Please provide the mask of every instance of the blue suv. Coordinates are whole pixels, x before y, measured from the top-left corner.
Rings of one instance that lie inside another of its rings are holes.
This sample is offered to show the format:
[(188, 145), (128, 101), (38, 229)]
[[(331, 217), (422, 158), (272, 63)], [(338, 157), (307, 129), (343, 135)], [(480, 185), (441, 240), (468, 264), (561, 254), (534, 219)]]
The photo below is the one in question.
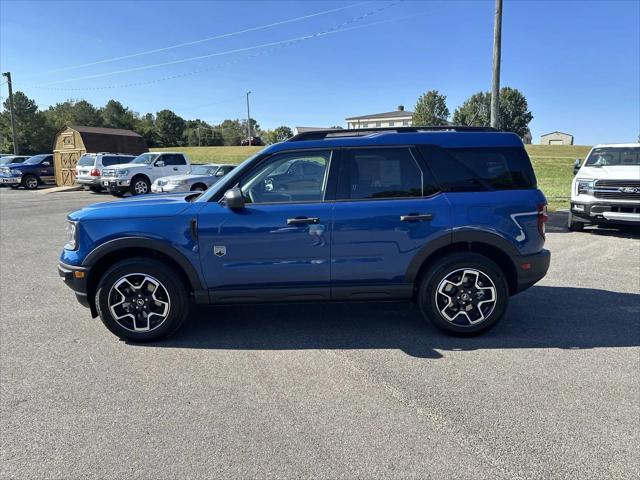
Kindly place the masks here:
[[(515, 135), (486, 128), (456, 127), (409, 127), (383, 130), (334, 130), (307, 132), (266, 148), (244, 162), (207, 191), (145, 196), (89, 206), (68, 215), (68, 241), (60, 256), (59, 273), (78, 299), (117, 336), (132, 341), (151, 341), (174, 333), (188, 317), (190, 304), (230, 304), (263, 302), (376, 301), (416, 301), (424, 316), (446, 332), (462, 335), (476, 334), (494, 325), (504, 315), (509, 297), (529, 287), (546, 275), (551, 256), (545, 248), (546, 199), (536, 184), (534, 172), (521, 140)], [(292, 165), (312, 165), (302, 179), (294, 167), (290, 183), (286, 177)]]

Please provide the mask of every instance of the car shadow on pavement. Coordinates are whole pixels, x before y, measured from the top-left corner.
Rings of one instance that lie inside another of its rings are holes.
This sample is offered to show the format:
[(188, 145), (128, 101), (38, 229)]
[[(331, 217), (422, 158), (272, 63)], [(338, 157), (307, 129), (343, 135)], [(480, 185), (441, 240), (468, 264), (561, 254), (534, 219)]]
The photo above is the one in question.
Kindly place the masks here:
[(192, 314), (186, 325), (173, 338), (147, 345), (155, 347), (240, 350), (360, 349), (399, 349), (414, 357), (435, 359), (443, 357), (442, 351), (491, 349), (536, 348), (587, 349), (602, 347), (628, 347), (640, 345), (640, 295), (585, 288), (535, 286), (512, 299), (507, 314), (495, 328), (479, 336), (468, 338), (451, 337), (442, 333), (423, 320), (417, 308), (401, 303), (363, 303), (231, 306), (227, 307), (199, 307)]
[(636, 226), (625, 226), (621, 227), (613, 226), (610, 227), (606, 226), (586, 226), (583, 233), (571, 232), (568, 228), (568, 211), (558, 211), (554, 212), (550, 212), (548, 220), (546, 224), (546, 233), (571, 233), (577, 235), (588, 234), (624, 238), (640, 238), (640, 227)]

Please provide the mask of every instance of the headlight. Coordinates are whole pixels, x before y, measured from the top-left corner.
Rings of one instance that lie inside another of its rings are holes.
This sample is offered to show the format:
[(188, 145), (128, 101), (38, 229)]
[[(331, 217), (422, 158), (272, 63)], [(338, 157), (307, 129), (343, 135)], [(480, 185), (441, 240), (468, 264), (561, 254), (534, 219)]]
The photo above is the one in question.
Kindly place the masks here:
[(76, 222), (68, 221), (66, 228), (67, 242), (64, 247), (64, 249), (69, 250), (75, 250), (77, 247), (77, 242), (76, 237), (77, 231)]
[(0, 173), (3, 173), (8, 174), (10, 171), (11, 170), (7, 167), (1, 167), (0, 169)]
[(17, 169), (11, 169), (9, 172), (10, 175), (15, 176), (20, 176), (22, 175), (22, 171)]
[(181, 186), (187, 184), (187, 181), (185, 180), (170, 180), (168, 183), (171, 185)]
[(118, 170), (116, 173), (117, 176), (127, 176), (129, 174), (129, 170)]
[(587, 179), (576, 179), (576, 192), (578, 195), (583, 194), (592, 195), (593, 193), (595, 181)]

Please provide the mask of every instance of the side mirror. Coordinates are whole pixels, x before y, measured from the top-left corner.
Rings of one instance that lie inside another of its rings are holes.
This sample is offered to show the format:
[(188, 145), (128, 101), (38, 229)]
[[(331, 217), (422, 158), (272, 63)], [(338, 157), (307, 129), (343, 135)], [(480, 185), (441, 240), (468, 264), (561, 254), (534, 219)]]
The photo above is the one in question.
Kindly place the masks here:
[(44, 161), (42, 164), (42, 166), (49, 166), (52, 164), (48, 161)]
[(236, 210), (243, 209), (245, 206), (245, 200), (243, 196), (242, 191), (237, 186), (226, 191), (224, 195), (224, 205), (228, 208)]
[(165, 162), (162, 160), (158, 160), (155, 162), (155, 166), (159, 167), (163, 167), (165, 166)]
[(573, 170), (573, 174), (576, 175), (580, 169), (581, 165), (581, 161), (580, 159), (576, 159), (574, 163)]

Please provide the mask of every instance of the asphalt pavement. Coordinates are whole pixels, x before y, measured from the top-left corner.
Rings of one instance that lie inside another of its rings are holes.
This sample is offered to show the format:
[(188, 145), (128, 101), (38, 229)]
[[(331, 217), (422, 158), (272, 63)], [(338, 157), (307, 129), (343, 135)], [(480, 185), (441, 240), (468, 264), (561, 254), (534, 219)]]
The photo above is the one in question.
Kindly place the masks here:
[(506, 317), (490, 332), (472, 339), (446, 337), (424, 322), (415, 307), (386, 303), (285, 305), (198, 308), (175, 338), (143, 347), (120, 341), (82, 307), (56, 274), (57, 257), (65, 240), (65, 214), (90, 202), (111, 200), (108, 195), (85, 192), (31, 192), (1, 188), (0, 201), (0, 478), (381, 478), (594, 478), (640, 478), (640, 234), (613, 230), (567, 232), (563, 213), (552, 216), (546, 242), (553, 255), (550, 272), (542, 282), (512, 299)]

